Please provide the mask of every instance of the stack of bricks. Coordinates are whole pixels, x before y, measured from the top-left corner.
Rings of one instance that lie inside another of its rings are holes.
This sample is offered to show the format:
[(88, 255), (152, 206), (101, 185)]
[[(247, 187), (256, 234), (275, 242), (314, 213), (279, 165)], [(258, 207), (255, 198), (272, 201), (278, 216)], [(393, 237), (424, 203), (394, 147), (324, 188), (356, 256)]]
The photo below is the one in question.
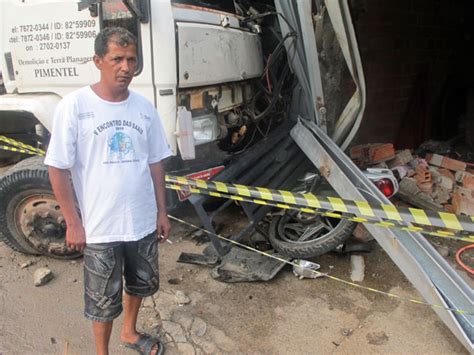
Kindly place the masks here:
[[(408, 163), (399, 156), (406, 156), (406, 152), (397, 152), (395, 159), (387, 163), (393, 170), (399, 170), (404, 167), (406, 174), (400, 178), (415, 180), (417, 186), (421, 191), (432, 199), (435, 204), (442, 205), (447, 211), (458, 214), (474, 215), (474, 165), (466, 163), (462, 161), (436, 154), (427, 154), (424, 160), (416, 158), (408, 162)], [(408, 165), (400, 166), (396, 165), (404, 161)]]
[(392, 169), (398, 179), (410, 185), (416, 186), (417, 191), (421, 193), (438, 208), (443, 208), (450, 212), (458, 214), (474, 215), (474, 165), (458, 160), (437, 154), (427, 154), (425, 159), (414, 157), (409, 149), (395, 151), (392, 144), (377, 143), (354, 146), (351, 150), (351, 159), (362, 169), (369, 167), (379, 167)]
[(433, 186), (432, 175), (429, 168), (428, 164), (421, 163), (417, 165), (415, 169), (416, 173), (415, 177), (417, 181), (417, 185), (421, 191), (429, 195), (431, 195), (433, 191)]
[[(412, 152), (408, 149), (396, 151), (392, 144), (380, 144), (372, 144), (358, 145), (351, 148), (351, 158), (359, 168), (375, 167), (391, 169), (400, 182), (400, 198), (420, 208), (439, 210), (444, 209), (452, 213), (474, 216), (474, 165), (436, 154), (429, 154), (423, 159), (413, 156)], [(371, 241), (372, 237), (363, 224), (358, 224), (353, 234), (356, 239), (363, 242)], [(402, 186), (407, 187), (403, 195)], [(405, 198), (410, 195), (410, 199)]]
[(440, 174), (438, 181), (439, 185), (444, 189), (449, 191), (449, 198), (444, 205), (446, 209), (454, 213), (459, 214), (474, 215), (474, 166), (458, 160), (436, 154), (428, 154), (426, 158), (427, 162)]
[(395, 157), (395, 150), (393, 144), (389, 143), (384, 144), (382, 143), (376, 143), (374, 144), (369, 144), (359, 145), (352, 147), (350, 152), (351, 158), (360, 168), (364, 169), (367, 167), (376, 165), (392, 159)]

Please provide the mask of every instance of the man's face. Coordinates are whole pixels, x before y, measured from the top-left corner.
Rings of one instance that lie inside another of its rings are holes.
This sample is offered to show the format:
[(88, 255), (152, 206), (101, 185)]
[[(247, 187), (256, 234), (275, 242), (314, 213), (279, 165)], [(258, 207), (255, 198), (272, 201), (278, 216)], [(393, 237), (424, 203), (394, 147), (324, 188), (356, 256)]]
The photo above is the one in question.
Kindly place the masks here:
[(108, 52), (102, 57), (94, 56), (94, 63), (101, 73), (101, 81), (113, 90), (126, 90), (130, 83), (136, 70), (137, 60), (136, 46), (130, 44), (125, 47), (119, 45), (113, 41), (110, 41), (108, 45)]

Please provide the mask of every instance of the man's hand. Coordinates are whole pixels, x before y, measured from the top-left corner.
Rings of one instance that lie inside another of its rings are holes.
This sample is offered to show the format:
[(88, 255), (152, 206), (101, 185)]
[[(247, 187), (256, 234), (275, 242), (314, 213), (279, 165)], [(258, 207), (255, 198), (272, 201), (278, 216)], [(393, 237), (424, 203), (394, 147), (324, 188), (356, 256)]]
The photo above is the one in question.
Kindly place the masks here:
[(66, 244), (68, 248), (81, 252), (83, 252), (86, 245), (86, 239), (85, 232), (84, 228), (81, 223), (74, 223), (76, 224), (67, 225), (66, 236)]
[(76, 207), (70, 176), (70, 172), (68, 170), (58, 169), (50, 166), (48, 170), (51, 183), (55, 196), (59, 204), (66, 222), (67, 229), (66, 230), (66, 246), (71, 249), (82, 252), (86, 244), (85, 230), (84, 229)]
[(162, 243), (166, 241), (169, 236), (169, 234), (171, 227), (169, 219), (166, 212), (162, 213), (160, 212), (158, 213), (157, 224), (157, 236), (160, 243)]

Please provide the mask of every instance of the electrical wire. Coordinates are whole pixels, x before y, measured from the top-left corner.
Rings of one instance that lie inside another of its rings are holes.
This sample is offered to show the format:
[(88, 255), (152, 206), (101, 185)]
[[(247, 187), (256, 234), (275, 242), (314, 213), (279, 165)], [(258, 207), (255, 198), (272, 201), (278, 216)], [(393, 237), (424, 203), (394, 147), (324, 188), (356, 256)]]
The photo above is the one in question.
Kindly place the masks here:
[(264, 117), (273, 109), (277, 102), (280, 97), (280, 93), (286, 78), (289, 73), (289, 63), (287, 62), (278, 81), (274, 87), (273, 97), (269, 105), (259, 114), (255, 114), (255, 105), (258, 98), (263, 94), (261, 91), (255, 95), (251, 102), (250, 107), (251, 118), (255, 123)]
[(275, 11), (268, 11), (263, 13), (252, 16), (249, 17), (243, 20), (243, 22), (249, 22), (268, 16), (274, 15), (279, 16), (284, 20), (287, 25), (291, 30), (291, 31), (296, 33), (296, 32), (290, 23), (282, 13)]

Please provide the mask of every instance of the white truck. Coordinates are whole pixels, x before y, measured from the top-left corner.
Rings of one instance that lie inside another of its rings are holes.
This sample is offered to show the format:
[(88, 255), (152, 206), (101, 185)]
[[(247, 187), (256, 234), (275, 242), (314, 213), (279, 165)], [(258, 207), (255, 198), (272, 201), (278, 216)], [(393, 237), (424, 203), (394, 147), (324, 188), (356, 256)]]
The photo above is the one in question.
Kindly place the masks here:
[[(204, 171), (201, 176), (209, 177), (223, 169), (227, 158), (236, 155), (268, 135), (282, 122), (300, 114), (308, 116), (324, 128), (328, 127), (335, 141), (346, 148), (358, 126), (364, 106), (362, 70), (346, 1), (328, 2), (263, 0), (258, 1), (122, 0), (0, 0), (0, 70), (3, 76), (4, 94), (0, 96), (0, 141), (0, 163), (19, 162), (0, 180), (0, 238), (13, 248), (22, 252), (66, 258), (77, 256), (66, 248), (64, 241), (65, 224), (59, 207), (52, 193), (41, 157), (30, 157), (24, 152), (12, 151), (9, 139), (46, 150), (55, 107), (64, 95), (78, 88), (96, 82), (99, 74), (92, 61), (94, 38), (100, 29), (109, 26), (124, 26), (138, 37), (139, 66), (131, 87), (155, 104), (175, 156), (167, 162), (167, 171), (179, 176)], [(347, 72), (353, 76), (357, 89), (338, 119), (329, 116), (322, 94), (315, 29), (322, 24), (326, 6), (348, 65)], [(176, 199), (170, 194), (171, 205), (176, 205)]]

